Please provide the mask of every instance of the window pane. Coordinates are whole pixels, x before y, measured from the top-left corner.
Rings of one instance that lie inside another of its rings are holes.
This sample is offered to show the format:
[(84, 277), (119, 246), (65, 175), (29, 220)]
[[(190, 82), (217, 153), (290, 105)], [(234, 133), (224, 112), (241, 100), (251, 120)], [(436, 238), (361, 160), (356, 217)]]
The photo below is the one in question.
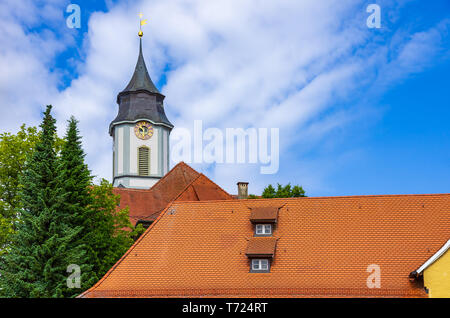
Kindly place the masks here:
[(267, 225), (265, 225), (265, 234), (271, 234), (271, 225), (269, 224)]
[(259, 270), (259, 260), (252, 260), (252, 269), (255, 270)]
[(259, 234), (263, 234), (263, 226), (261, 224), (257, 224), (259, 225), (256, 225), (256, 233)]
[(261, 269), (263, 270), (267, 270), (268, 268), (268, 260), (261, 260)]

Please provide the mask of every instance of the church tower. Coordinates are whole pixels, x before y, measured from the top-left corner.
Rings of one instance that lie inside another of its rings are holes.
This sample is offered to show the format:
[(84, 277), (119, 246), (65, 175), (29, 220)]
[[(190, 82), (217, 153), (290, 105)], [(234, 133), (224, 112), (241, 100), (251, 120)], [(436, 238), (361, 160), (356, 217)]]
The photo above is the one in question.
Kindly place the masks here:
[(160, 93), (149, 76), (142, 53), (142, 31), (139, 32), (140, 39), (139, 54), (134, 73), (129, 83), (123, 91), (118, 94), (117, 101), (119, 107), (118, 116), (110, 123), (109, 132), (113, 139), (113, 186), (130, 188), (147, 189), (151, 187), (169, 171), (169, 135), (173, 127), (166, 116), (163, 103), (165, 96)]

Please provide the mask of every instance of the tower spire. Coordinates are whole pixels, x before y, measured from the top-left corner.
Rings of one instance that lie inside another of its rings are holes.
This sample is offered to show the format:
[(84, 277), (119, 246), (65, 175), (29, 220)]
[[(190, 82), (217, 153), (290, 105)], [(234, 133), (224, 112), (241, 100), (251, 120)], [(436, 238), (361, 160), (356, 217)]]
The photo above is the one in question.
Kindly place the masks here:
[(129, 83), (126, 87), (120, 94), (128, 92), (143, 90), (147, 91), (150, 93), (161, 94), (152, 81), (147, 70), (142, 51), (142, 40), (143, 34), (142, 29), (142, 25), (145, 25), (147, 20), (146, 19), (142, 20), (142, 13), (139, 14), (140, 20), (140, 26), (138, 34), (139, 38), (139, 53), (137, 62), (134, 73)]
[(124, 90), (117, 95), (117, 103), (119, 107), (117, 117), (110, 123), (109, 132), (113, 139), (114, 146), (113, 157), (113, 185), (131, 188), (143, 188), (148, 189), (167, 173), (169, 169), (169, 136), (173, 126), (166, 116), (164, 108), (164, 97), (155, 86), (150, 77), (145, 64), (142, 47), (142, 25), (146, 25), (146, 20), (142, 20), (142, 14), (138, 14), (140, 18), (139, 37), (139, 53), (135, 69), (132, 78)]

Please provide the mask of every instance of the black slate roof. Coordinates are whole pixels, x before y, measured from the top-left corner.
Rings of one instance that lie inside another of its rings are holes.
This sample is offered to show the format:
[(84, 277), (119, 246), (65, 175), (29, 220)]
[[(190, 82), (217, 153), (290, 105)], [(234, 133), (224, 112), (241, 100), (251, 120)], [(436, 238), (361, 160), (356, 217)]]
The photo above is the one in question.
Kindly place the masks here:
[(129, 83), (126, 87), (121, 93), (136, 91), (141, 90), (146, 90), (151, 93), (161, 94), (160, 93), (152, 81), (148, 73), (145, 62), (143, 57), (142, 48), (142, 39), (140, 39), (140, 43), (138, 60), (135, 69), (134, 73)]
[(140, 39), (140, 43), (138, 60), (135, 69), (134, 73), (127, 87), (117, 95), (117, 102), (119, 105), (119, 111), (117, 117), (110, 123), (110, 134), (112, 134), (112, 129), (114, 125), (120, 122), (133, 122), (140, 120), (146, 119), (156, 124), (162, 124), (167, 126), (171, 129), (173, 126), (168, 119), (165, 113), (163, 102), (165, 96), (160, 93), (152, 81), (148, 73), (142, 53), (142, 39)]

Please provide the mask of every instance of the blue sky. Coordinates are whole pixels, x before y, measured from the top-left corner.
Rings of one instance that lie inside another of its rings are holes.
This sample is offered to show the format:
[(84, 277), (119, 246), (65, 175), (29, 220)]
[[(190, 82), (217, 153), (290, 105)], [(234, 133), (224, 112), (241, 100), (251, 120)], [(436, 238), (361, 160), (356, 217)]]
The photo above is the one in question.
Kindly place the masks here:
[(450, 71), (450, 64), (448, 60), (442, 63), (410, 78), (392, 88), (380, 98), (379, 103), (385, 107), (385, 111), (382, 117), (370, 130), (365, 132), (364, 136), (349, 144), (350, 148), (355, 145), (365, 148), (365, 154), (362, 160), (356, 160), (332, 176), (342, 193), (380, 194), (385, 193), (407, 194), (419, 193), (447, 193), (449, 188), (450, 172), (450, 95), (449, 82), (447, 78)]
[[(446, 0), (420, 1), (416, 0), (386, 1), (333, 0), (311, 1), (268, 1), (259, 6), (254, 0), (189, 1), (185, 0), (123, 1), (73, 1), (81, 7), (81, 29), (67, 29), (66, 22), (68, 1), (19, 1), (5, 0), (0, 3), (0, 90), (0, 131), (15, 131), (24, 122), (30, 125), (38, 125), (43, 107), (47, 104), (54, 104), (60, 134), (64, 132), (65, 121), (72, 114), (79, 118), (89, 165), (97, 176), (111, 179), (111, 139), (108, 134), (108, 125), (118, 112), (115, 97), (126, 85), (131, 76), (137, 56), (137, 15), (141, 10), (150, 23), (144, 27), (144, 54), (152, 79), (166, 96), (166, 113), (175, 126), (191, 130), (193, 121), (201, 119), (206, 127), (257, 127), (276, 127), (280, 129), (280, 169), (275, 175), (261, 175), (257, 165), (197, 164), (192, 165), (234, 194), (236, 181), (250, 181), (250, 192), (259, 193), (266, 184), (279, 182), (303, 185), (309, 196), (373, 194), (448, 193), (450, 188), (450, 95), (448, 75), (450, 71), (450, 2)], [(379, 4), (382, 12), (381, 29), (368, 29), (366, 6), (372, 3)]]

